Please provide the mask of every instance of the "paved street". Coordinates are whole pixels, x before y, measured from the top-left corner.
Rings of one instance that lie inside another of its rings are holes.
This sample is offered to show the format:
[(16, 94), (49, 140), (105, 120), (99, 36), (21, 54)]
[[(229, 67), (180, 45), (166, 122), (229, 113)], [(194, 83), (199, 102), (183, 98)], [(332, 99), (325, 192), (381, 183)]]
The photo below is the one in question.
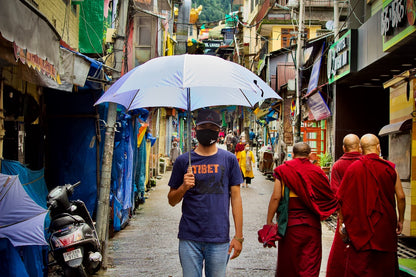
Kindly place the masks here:
[[(145, 204), (139, 208), (127, 227), (118, 233), (109, 242), (109, 266), (107, 271), (101, 271), (99, 276), (182, 276), (177, 250), (178, 246), (177, 232), (181, 213), (181, 203), (172, 208), (168, 203), (167, 196), (169, 188), (167, 184), (172, 171), (168, 171), (158, 180), (155, 188), (150, 192)], [(260, 171), (255, 170), (255, 176), (250, 187), (241, 189), (244, 213), (244, 234), (245, 240), (242, 254), (236, 259), (230, 261), (227, 270), (227, 276), (274, 276), (277, 256), (277, 248), (263, 248), (257, 239), (257, 231), (265, 224), (268, 203), (273, 187), (273, 182), (265, 178)], [(320, 276), (325, 276), (326, 264), (330, 247), (332, 243), (333, 232), (323, 223), (323, 259)], [(231, 226), (231, 236), (235, 230)]]

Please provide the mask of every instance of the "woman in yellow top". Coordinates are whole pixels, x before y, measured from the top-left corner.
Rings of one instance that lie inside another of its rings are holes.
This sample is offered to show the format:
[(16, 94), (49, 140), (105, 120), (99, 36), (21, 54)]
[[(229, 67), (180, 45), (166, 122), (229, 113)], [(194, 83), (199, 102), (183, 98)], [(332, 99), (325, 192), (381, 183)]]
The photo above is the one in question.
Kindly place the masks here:
[(244, 181), (242, 187), (248, 187), (249, 184), (251, 184), (251, 179), (254, 178), (253, 169), (255, 164), (255, 160), (253, 152), (250, 149), (249, 144), (246, 144), (244, 150), (238, 153), (238, 159), (240, 167), (243, 177)]

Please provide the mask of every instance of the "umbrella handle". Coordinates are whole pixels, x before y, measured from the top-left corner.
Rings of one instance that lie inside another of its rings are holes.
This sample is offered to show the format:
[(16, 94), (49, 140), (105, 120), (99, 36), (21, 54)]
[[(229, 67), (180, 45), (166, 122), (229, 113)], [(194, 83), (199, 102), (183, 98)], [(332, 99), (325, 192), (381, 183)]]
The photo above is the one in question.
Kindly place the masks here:
[(188, 137), (187, 135), (188, 140), (188, 144), (189, 160), (189, 167), (191, 167), (191, 152), (192, 148), (191, 141), (191, 122), (192, 118), (191, 113), (191, 100), (190, 93), (190, 89), (188, 86), (187, 91), (187, 125)]

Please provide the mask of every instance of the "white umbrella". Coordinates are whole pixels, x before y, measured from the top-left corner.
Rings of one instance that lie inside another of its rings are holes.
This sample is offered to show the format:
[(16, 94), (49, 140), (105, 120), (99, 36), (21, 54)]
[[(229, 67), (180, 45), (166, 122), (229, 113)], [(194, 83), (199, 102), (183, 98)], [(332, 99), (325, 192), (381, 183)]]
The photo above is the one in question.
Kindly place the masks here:
[[(271, 98), (281, 99), (279, 95), (255, 74), (241, 65), (211, 55), (186, 55), (166, 56), (152, 59), (142, 65), (138, 66), (123, 76), (111, 86), (95, 104), (96, 105), (105, 102), (111, 102), (121, 104), (128, 110), (147, 107), (173, 107), (187, 109), (189, 102), (191, 110), (211, 106), (228, 105), (253, 106), (259, 101)], [(187, 89), (190, 89), (190, 100), (188, 102)]]
[[(188, 110), (188, 112), (205, 107), (227, 105), (233, 105), (253, 107), (258, 102), (270, 98), (281, 99), (281, 97), (260, 78), (252, 72), (239, 64), (211, 55), (186, 55), (165, 56), (152, 59), (128, 72), (113, 84), (98, 100), (95, 105), (105, 102), (112, 102), (122, 105), (128, 110), (150, 107), (174, 107)], [(188, 135), (188, 144), (190, 147), (190, 135)], [(190, 130), (190, 120), (188, 120), (188, 130)]]

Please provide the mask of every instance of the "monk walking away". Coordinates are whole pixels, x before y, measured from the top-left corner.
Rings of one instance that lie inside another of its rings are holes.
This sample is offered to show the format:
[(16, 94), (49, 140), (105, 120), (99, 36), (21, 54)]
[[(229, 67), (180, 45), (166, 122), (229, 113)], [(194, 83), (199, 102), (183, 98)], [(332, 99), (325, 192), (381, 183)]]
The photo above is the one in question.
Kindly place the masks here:
[[(380, 157), (380, 144), (378, 138), (372, 134), (366, 134), (361, 139), (361, 146), (364, 156), (349, 166), (345, 174), (337, 194), (340, 206), (340, 224), (344, 224), (350, 247), (348, 247), (345, 268), (345, 276), (389, 276), (399, 276), (397, 252), (397, 235), (401, 234), (403, 227), (405, 208), (405, 197), (399, 176), (394, 164)], [(396, 212), (396, 201), (398, 214)]]
[(344, 154), (334, 164), (331, 171), (331, 178), (330, 182), (331, 188), (335, 194), (336, 194), (346, 170), (354, 161), (358, 160), (361, 156), (362, 151), (360, 145), (360, 140), (358, 136), (354, 134), (349, 134), (344, 137), (343, 142), (343, 146), (342, 146)]
[(274, 169), (274, 175), (275, 179), (274, 188), (268, 207), (267, 220), (267, 225), (273, 225), (273, 219), (277, 213), (278, 233), (283, 238), (278, 241), (278, 252), (276, 276), (282, 276), (286, 277), (297, 276), (306, 276), (310, 277), (319, 276), (322, 254), (321, 227), (321, 221), (330, 216), (337, 208), (337, 201), (330, 187), (329, 181), (325, 173), (318, 167), (309, 161), (309, 156), (311, 149), (308, 144), (301, 142), (295, 144), (293, 148), (294, 159), (283, 164)]
[[(343, 142), (343, 147), (344, 155), (334, 163), (331, 172), (331, 178), (330, 183), (332, 191), (335, 193), (337, 192), (342, 180), (345, 173), (347, 169), (350, 165), (361, 157), (361, 153), (360, 140), (358, 136), (354, 134), (349, 134), (344, 137)], [(342, 239), (339, 231), (340, 229), (340, 225), (338, 221), (333, 242), (329, 256), (328, 260), (327, 269), (327, 277), (335, 277), (344, 276), (345, 269), (347, 245)]]

